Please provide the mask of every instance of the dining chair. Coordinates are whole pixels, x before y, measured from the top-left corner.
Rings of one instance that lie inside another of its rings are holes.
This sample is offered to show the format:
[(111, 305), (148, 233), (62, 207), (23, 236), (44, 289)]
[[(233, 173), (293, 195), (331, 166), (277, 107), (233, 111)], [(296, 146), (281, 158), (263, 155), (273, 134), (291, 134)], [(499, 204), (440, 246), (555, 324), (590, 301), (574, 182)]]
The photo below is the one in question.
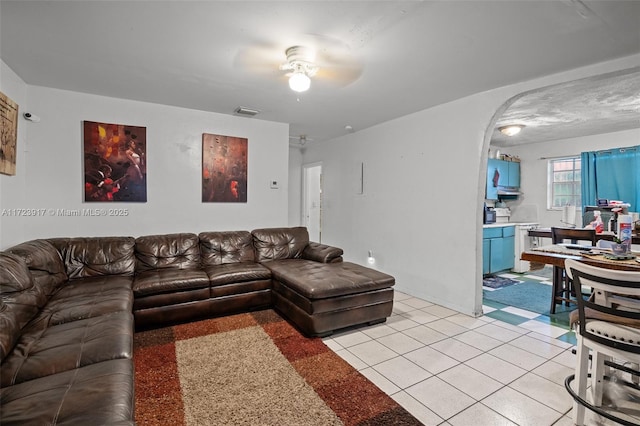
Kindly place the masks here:
[[(565, 272), (565, 268), (558, 266), (553, 266), (552, 289), (552, 295), (550, 313), (555, 314), (557, 304), (565, 303), (565, 306), (569, 306), (571, 303), (576, 303), (571, 297), (572, 290), (570, 281)], [(592, 246), (596, 246), (596, 234), (594, 229), (569, 228), (551, 227), (551, 235), (553, 244), (569, 243), (576, 244), (587, 242)]]
[[(635, 383), (620, 379), (615, 383), (638, 389), (637, 379), (640, 374), (640, 301), (640, 273), (600, 268), (569, 258), (565, 263), (565, 268), (572, 281), (577, 299), (578, 309), (571, 314), (570, 322), (576, 335), (577, 362), (575, 372), (565, 380), (565, 387), (574, 399), (573, 410), (574, 425), (582, 426), (585, 421), (585, 408), (622, 425), (638, 425), (637, 418), (631, 419), (624, 417), (624, 408), (618, 407), (619, 413), (610, 408), (606, 410), (602, 408), (604, 381), (611, 378), (605, 374), (609, 368), (620, 369), (631, 374)], [(589, 374), (591, 378), (592, 403), (588, 402), (587, 389)], [(594, 290), (589, 296), (582, 296), (585, 285)], [(591, 350), (591, 367), (589, 370), (589, 354)], [(572, 389), (571, 383), (575, 378), (576, 384)], [(632, 364), (631, 369), (625, 364)], [(637, 408), (632, 410), (637, 414)]]

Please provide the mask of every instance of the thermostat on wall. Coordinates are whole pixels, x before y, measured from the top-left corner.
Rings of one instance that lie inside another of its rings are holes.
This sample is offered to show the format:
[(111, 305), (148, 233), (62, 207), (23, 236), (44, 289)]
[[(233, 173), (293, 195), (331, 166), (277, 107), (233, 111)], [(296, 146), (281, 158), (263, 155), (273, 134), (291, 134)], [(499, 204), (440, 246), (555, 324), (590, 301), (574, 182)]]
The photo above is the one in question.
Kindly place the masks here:
[(278, 189), (279, 187), (279, 185), (277, 181), (273, 180), (271, 181), (270, 182), (270, 188), (273, 189)]

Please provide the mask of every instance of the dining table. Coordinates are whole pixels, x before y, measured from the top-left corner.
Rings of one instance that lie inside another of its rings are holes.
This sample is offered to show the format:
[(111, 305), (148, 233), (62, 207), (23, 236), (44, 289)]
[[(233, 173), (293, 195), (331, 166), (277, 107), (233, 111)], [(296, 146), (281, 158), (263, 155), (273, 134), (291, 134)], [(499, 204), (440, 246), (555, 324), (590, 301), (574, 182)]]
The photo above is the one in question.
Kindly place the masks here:
[(553, 244), (532, 248), (521, 253), (521, 259), (533, 262), (555, 266), (564, 268), (564, 263), (566, 259), (574, 259), (594, 266), (612, 269), (640, 272), (640, 252), (632, 252), (631, 254), (637, 256), (633, 259), (616, 260), (607, 258), (605, 255), (608, 251), (595, 248), (597, 247), (582, 246), (576, 249), (576, 245), (568, 244)]
[(612, 258), (610, 250), (605, 250), (595, 247), (572, 244), (553, 244), (529, 249), (521, 253), (521, 259), (536, 263), (553, 265), (553, 273), (552, 277), (553, 289), (551, 298), (550, 313), (554, 315), (556, 305), (563, 303), (567, 306), (577, 302), (571, 296), (571, 287), (564, 271), (566, 259), (574, 259), (581, 262), (598, 267), (619, 270), (640, 272), (640, 252), (632, 252), (633, 258), (625, 259)]

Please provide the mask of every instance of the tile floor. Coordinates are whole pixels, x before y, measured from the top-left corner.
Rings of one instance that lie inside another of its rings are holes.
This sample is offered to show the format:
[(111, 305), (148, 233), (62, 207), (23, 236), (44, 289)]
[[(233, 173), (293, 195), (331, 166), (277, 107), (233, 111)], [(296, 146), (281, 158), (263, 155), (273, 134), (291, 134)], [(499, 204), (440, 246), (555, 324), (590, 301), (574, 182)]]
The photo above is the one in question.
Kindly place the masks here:
[(392, 316), (385, 323), (338, 333), (323, 340), (328, 346), (426, 425), (472, 426), (499, 425), (572, 425), (572, 400), (564, 387), (564, 379), (574, 372), (575, 355), (571, 352), (576, 338), (567, 325), (552, 324), (546, 316), (509, 306), (485, 305), (483, 317), (474, 318), (396, 291)]

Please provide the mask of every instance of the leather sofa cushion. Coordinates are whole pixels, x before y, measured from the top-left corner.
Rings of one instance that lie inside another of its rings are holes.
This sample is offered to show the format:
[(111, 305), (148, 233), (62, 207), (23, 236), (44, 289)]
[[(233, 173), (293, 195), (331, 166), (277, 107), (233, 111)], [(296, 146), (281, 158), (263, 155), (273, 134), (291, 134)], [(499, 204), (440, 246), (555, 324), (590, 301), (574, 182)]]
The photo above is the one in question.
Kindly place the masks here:
[(201, 261), (203, 266), (217, 265), (240, 262), (255, 262), (255, 256), (251, 232), (245, 231), (229, 231), (227, 232), (204, 232), (199, 234)]
[(160, 269), (194, 269), (200, 267), (200, 256), (198, 235), (189, 233), (183, 233), (181, 234), (152, 235), (135, 238), (135, 252), (137, 263), (137, 272)]
[(134, 425), (134, 379), (133, 362), (129, 359), (118, 359), (97, 363), (76, 369), (29, 381), (1, 389), (0, 398), (0, 417), (4, 425)]
[(260, 264), (256, 263), (232, 263), (230, 264), (226, 264), (206, 267), (204, 268), (212, 287), (234, 283), (261, 280), (271, 280), (271, 271)]
[(394, 277), (373, 269), (349, 262), (331, 263), (326, 264), (302, 259), (288, 259), (265, 263), (265, 266), (271, 270), (273, 278), (308, 299), (320, 299), (360, 293), (391, 287), (396, 283)]
[(6, 250), (6, 252), (13, 253), (24, 259), (27, 266), (32, 275), (34, 282), (37, 286), (41, 287), (46, 296), (50, 296), (56, 290), (57, 286), (67, 280), (66, 271), (59, 252), (52, 244), (45, 240), (41, 239), (22, 243)]
[(133, 295), (132, 291), (133, 277), (127, 276), (97, 276), (70, 281), (55, 294), (34, 320), (41, 322), (43, 327), (79, 320), (122, 311), (131, 312), (133, 304)]
[(25, 262), (22, 258), (16, 255), (4, 252), (0, 252), (0, 295), (4, 303), (8, 305), (6, 309), (13, 311), (14, 319), (17, 325), (20, 329), (36, 315), (41, 307), (45, 305), (47, 298), (39, 287), (35, 286)]
[(193, 269), (182, 270), (178, 269), (160, 269), (156, 270), (147, 270), (136, 275), (133, 286), (133, 290), (135, 297), (145, 296), (155, 294), (174, 292), (209, 287), (209, 280), (207, 275), (203, 270)]
[(33, 240), (19, 244), (8, 249), (6, 251), (20, 256), (24, 259), (27, 265), (30, 270), (40, 270), (52, 274), (65, 273), (65, 267), (58, 250), (47, 240), (40, 239), (38, 240)]
[(300, 258), (305, 248), (309, 242), (309, 235), (306, 227), (294, 227), (290, 228), (273, 228), (257, 229), (252, 231), (253, 240), (258, 262), (282, 259)]
[(71, 279), (88, 277), (100, 275), (133, 275), (135, 271), (135, 263), (134, 248), (135, 240), (131, 237), (89, 237), (85, 238), (62, 238), (50, 239), (51, 244), (58, 249), (65, 265), (67, 275)]
[(107, 360), (132, 357), (133, 323), (133, 315), (129, 312), (121, 312), (49, 327), (42, 329), (37, 325), (25, 328), (14, 350), (3, 362), (0, 387), (4, 387)]
[(0, 252), (0, 294), (4, 295), (4, 294), (24, 291), (32, 288), (34, 284), (30, 273), (24, 260), (20, 257), (13, 254)]
[(12, 351), (20, 335), (20, 329), (18, 326), (16, 314), (13, 310), (0, 299), (0, 362), (2, 362), (7, 355)]

